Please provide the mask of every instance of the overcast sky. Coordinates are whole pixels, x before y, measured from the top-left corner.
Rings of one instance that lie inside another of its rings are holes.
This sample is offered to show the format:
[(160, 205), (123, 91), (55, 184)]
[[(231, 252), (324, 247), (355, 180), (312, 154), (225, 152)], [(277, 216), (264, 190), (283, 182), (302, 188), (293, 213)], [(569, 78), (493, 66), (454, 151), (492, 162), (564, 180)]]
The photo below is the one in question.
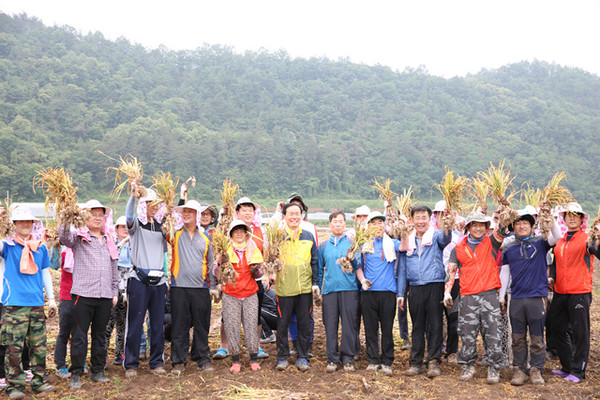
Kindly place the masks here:
[(195, 49), (205, 43), (231, 46), (238, 52), (263, 48), (272, 51), (284, 49), (293, 57), (325, 56), (331, 59), (346, 58), (358, 63), (385, 65), (397, 70), (424, 65), (430, 73), (447, 77), (476, 73), (483, 68), (495, 68), (509, 63), (535, 59), (581, 68), (600, 76), (600, 56), (598, 52), (600, 33), (600, 0), (409, 0), (366, 0), (362, 1), (314, 0), (293, 1), (279, 0), (219, 0), (215, 1), (189, 0), (151, 1), (125, 0), (1, 0), (0, 11), (10, 14), (25, 13), (40, 19), (47, 25), (68, 25), (83, 33), (101, 31), (107, 39), (113, 40), (121, 36), (150, 49), (163, 45), (172, 50)]

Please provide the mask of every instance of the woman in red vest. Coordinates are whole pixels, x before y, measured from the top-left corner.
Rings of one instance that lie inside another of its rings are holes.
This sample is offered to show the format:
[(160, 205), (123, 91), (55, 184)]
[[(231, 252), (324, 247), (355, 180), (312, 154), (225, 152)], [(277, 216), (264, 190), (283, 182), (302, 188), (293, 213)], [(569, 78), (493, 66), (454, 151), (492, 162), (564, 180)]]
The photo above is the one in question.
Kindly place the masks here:
[[(589, 310), (592, 298), (593, 255), (600, 259), (600, 250), (596, 247), (587, 244), (588, 236), (585, 230), (588, 216), (578, 203), (569, 203), (566, 213), (562, 214), (568, 229), (567, 233), (557, 243), (554, 251), (556, 266), (554, 293), (551, 310), (552, 314), (552, 333), (556, 338), (557, 349), (562, 367), (560, 370), (552, 370), (554, 374), (576, 383), (585, 378), (585, 371), (588, 359), (590, 347), (590, 319)], [(567, 332), (569, 325), (573, 327), (574, 343), (572, 343)], [(551, 277), (548, 282), (553, 283)]]

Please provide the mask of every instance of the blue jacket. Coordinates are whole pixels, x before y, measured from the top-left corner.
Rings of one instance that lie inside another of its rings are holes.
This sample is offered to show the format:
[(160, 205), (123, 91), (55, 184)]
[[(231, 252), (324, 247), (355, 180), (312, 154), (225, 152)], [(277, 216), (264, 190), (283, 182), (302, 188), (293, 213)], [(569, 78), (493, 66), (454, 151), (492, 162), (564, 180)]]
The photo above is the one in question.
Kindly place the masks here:
[(443, 250), (451, 241), (451, 234), (446, 235), (440, 230), (436, 230), (433, 235), (432, 244), (428, 246), (423, 247), (421, 257), (416, 249), (409, 257), (405, 251), (400, 253), (398, 265), (398, 297), (405, 297), (407, 285), (418, 286), (436, 282), (445, 282), (446, 278), (446, 271), (443, 262)]
[[(321, 244), (318, 251), (318, 284), (321, 289), (322, 294), (327, 294), (332, 292), (349, 291), (357, 291), (356, 277), (354, 273), (346, 273), (342, 271), (341, 266), (337, 264), (337, 260), (342, 257), (345, 257), (351, 244), (345, 234), (340, 238), (331, 235), (328, 241)], [(356, 258), (352, 262), (354, 269), (357, 269), (357, 263)]]

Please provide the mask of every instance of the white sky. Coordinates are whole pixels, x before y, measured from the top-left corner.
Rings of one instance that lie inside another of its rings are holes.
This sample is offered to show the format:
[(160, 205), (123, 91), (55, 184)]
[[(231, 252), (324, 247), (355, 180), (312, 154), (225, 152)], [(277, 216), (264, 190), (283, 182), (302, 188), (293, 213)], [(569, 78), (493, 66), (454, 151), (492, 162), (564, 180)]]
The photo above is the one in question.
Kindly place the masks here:
[(173, 0), (160, 2), (152, 0), (1, 0), (0, 11), (10, 14), (26, 13), (40, 19), (47, 25), (69, 25), (83, 33), (99, 31), (108, 39), (113, 40), (121, 36), (152, 49), (162, 44), (171, 50), (195, 49), (205, 43), (233, 46), (237, 53), (263, 48), (272, 51), (284, 49), (293, 57), (325, 56), (334, 60), (342, 57), (358, 63), (387, 65), (396, 70), (424, 65), (431, 74), (449, 77), (477, 72), (483, 68), (495, 68), (510, 63), (535, 59), (581, 68), (600, 76), (600, 56), (598, 52), (600, 33), (600, 0), (362, 0), (305, 0), (301, 1), (279, 0)]

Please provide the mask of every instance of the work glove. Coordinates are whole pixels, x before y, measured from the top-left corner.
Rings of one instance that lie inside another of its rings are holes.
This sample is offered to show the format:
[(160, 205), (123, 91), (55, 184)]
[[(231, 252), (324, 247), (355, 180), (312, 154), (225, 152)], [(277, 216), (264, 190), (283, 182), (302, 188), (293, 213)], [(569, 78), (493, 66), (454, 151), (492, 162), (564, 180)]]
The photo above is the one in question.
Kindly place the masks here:
[(54, 299), (50, 299), (48, 302), (48, 314), (50, 318), (54, 317), (58, 312), (58, 308), (56, 303)]
[(361, 281), (362, 290), (367, 291), (371, 288), (372, 284), (372, 282), (366, 278)]
[(446, 308), (449, 309), (453, 306), (453, 300), (451, 294), (448, 292), (447, 291), (444, 295), (443, 303)]

